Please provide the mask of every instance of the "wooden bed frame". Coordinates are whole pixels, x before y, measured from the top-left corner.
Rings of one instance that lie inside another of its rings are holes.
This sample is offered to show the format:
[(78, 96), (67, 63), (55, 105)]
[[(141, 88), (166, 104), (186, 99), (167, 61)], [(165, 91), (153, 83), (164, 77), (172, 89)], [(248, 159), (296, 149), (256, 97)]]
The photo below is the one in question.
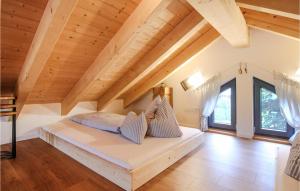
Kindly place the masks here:
[(200, 134), (171, 149), (163, 154), (158, 156), (142, 166), (133, 170), (129, 170), (99, 157), (76, 146), (40, 128), (40, 138), (46, 142), (52, 145), (58, 149), (92, 170), (116, 184), (122, 188), (126, 190), (134, 190), (141, 186), (147, 182), (161, 172), (166, 169), (177, 161), (200, 145), (203, 141), (203, 134)]

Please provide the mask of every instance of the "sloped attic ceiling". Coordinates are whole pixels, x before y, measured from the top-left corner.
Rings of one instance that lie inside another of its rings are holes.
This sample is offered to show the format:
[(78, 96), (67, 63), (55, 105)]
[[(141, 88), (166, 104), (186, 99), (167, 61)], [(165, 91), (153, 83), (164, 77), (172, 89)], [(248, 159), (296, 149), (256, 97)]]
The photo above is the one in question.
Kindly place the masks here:
[(28, 51), (39, 24), (41, 18), (48, 1), (49, 0), (2, 0), (1, 3), (1, 90), (2, 94), (9, 93), (13, 92), (20, 72), (26, 57)]
[[(61, 102), (63, 114), (67, 113), (80, 101), (87, 101), (98, 100), (98, 110), (120, 96), (130, 104), (154, 85), (158, 83), (184, 62), (204, 48), (220, 35), (186, 0), (54, 0), (47, 2), (47, 0), (2, 0), (1, 9), (1, 93), (9, 92), (18, 96), (17, 103), (19, 113), (24, 104), (37, 103), (48, 103)], [(299, 26), (299, 20), (272, 13), (265, 13), (245, 7), (242, 9), (248, 25), (273, 31), (292, 37), (299, 38), (299, 29), (294, 26)], [(255, 1), (253, 5), (258, 6), (268, 6), (268, 2), (262, 5)], [(238, 0), (242, 3), (250, 3), (243, 0)], [(271, 9), (279, 5), (275, 4)], [(284, 1), (280, 0), (279, 4)]]
[[(113, 1), (109, 0), (102, 1), (88, 0), (79, 0), (79, 1), (73, 12), (52, 53), (33, 90), (27, 99), (27, 103), (56, 102), (62, 102), (75, 84), (87, 69), (93, 62), (101, 51), (107, 44), (134, 10), (139, 2), (127, 0), (117, 0)], [(137, 38), (134, 46), (129, 47), (125, 55), (112, 65), (92, 84), (92, 88), (82, 96), (80, 100), (95, 100), (129, 69), (133, 64), (155, 45), (181, 21), (185, 16), (191, 12), (191, 8), (183, 4), (179, 1), (170, 1), (164, 5), (164, 10), (152, 16), (147, 22), (147, 29), (143, 31)]]
[(111, 0), (98, 1), (92, 0), (79, 0), (52, 52), (43, 70), (27, 100), (26, 103), (41, 103), (62, 102), (64, 98), (86, 70), (93, 62), (99, 53), (120, 28), (124, 22), (136, 7), (139, 2), (138, 1), (118, 0), (111, 1)]

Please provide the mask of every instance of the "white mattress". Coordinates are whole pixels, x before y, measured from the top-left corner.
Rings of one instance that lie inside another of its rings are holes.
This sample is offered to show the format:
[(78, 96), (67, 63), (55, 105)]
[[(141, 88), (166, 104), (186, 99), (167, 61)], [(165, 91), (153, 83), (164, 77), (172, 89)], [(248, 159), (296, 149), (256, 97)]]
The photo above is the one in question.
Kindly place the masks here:
[(182, 133), (183, 131), (183, 136), (178, 138), (162, 138), (146, 137), (143, 143), (140, 145), (134, 143), (121, 136), (121, 135), (103, 131), (92, 128), (88, 128), (84, 126), (66, 119), (54, 124), (42, 127), (44, 130), (49, 132), (62, 139), (102, 158), (125, 168), (129, 170), (135, 169), (168, 150), (168, 149), (186, 141), (190, 139), (203, 134), (200, 130), (193, 128), (181, 127)]

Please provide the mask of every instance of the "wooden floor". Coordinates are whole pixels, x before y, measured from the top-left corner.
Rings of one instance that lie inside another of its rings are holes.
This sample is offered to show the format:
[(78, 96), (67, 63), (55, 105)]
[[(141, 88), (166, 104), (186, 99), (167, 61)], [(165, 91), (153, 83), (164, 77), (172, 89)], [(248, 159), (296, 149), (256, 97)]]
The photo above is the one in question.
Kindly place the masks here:
[[(288, 146), (279, 144), (260, 141), (253, 141), (241, 139), (231, 136), (210, 133), (206, 133), (206, 138), (205, 143), (193, 152), (172, 166), (139, 189), (140, 190), (157, 190), (161, 191), (168, 190), (227, 191), (225, 190), (242, 191), (268, 191), (274, 190), (275, 178), (275, 161), (277, 147), (286, 147)], [(73, 191), (82, 190), (86, 191), (113, 190), (122, 190), (122, 189), (78, 163), (53, 147), (39, 139), (34, 139), (26, 141), (17, 142), (17, 159), (13, 160), (1, 160), (1, 190), (5, 191), (16, 190), (24, 191), (31, 190), (47, 190), (51, 191), (62, 190)]]

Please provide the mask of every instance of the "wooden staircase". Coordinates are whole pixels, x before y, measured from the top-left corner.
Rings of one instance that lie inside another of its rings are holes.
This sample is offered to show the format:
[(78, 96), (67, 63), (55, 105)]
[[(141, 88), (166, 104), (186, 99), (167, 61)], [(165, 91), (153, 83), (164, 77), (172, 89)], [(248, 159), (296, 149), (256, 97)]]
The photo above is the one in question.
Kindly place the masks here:
[[(9, 159), (16, 158), (16, 113), (17, 115), (16, 108), (16, 98), (13, 96), (1, 96), (0, 99), (0, 117), (9, 117), (9, 115), (12, 119), (11, 118), (12, 124), (12, 134), (11, 151), (2, 151), (2, 148), (1, 151), (1, 159)], [(3, 120), (2, 118), (1, 120)]]

